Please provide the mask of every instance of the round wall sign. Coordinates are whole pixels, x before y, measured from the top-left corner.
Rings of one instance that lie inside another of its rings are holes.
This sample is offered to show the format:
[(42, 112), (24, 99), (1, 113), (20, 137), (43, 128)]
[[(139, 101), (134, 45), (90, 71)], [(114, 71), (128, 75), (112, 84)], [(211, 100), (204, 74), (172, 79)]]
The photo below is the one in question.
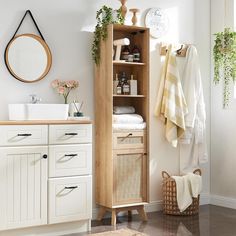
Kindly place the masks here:
[(162, 9), (158, 8), (152, 8), (148, 10), (148, 11), (145, 18), (145, 26), (149, 28), (150, 28), (150, 35), (155, 38), (159, 38), (163, 36), (168, 32), (169, 24), (169, 19), (167, 15)]

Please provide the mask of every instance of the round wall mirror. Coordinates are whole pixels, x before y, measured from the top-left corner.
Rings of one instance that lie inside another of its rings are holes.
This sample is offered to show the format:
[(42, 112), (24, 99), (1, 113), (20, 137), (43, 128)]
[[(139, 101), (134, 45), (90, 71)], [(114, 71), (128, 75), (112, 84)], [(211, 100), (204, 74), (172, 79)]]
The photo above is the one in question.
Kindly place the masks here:
[(15, 37), (10, 41), (6, 48), (5, 53), (5, 59), (6, 65), (10, 73), (17, 79), (23, 82), (30, 83), (38, 81), (44, 78), (48, 73), (51, 67), (52, 62), (52, 58), (50, 50), (48, 46), (44, 40), (38, 36), (33, 34), (23, 34)]

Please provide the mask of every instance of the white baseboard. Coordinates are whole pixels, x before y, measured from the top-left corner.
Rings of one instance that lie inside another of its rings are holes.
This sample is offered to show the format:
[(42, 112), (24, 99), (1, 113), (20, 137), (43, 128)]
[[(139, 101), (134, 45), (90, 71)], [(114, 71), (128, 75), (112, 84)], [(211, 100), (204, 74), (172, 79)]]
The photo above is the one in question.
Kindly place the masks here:
[(236, 209), (236, 199), (234, 198), (230, 198), (217, 195), (211, 195), (210, 200), (210, 204), (213, 205), (229, 208), (234, 209)]
[(210, 194), (206, 193), (202, 193), (200, 196), (200, 205), (209, 205), (210, 203)]
[(145, 208), (146, 212), (152, 212), (161, 211), (163, 208), (163, 201), (161, 200), (157, 201), (154, 201), (146, 205), (145, 204)]

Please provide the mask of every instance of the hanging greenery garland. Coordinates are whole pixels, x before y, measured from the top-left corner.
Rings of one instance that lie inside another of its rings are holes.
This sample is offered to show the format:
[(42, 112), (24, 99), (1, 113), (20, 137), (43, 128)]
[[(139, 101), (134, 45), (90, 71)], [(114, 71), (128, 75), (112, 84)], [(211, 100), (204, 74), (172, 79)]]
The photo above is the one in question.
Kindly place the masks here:
[[(121, 9), (117, 10), (113, 10), (113, 9), (104, 5), (100, 10), (98, 10), (96, 15), (97, 23), (96, 28), (95, 26), (94, 38), (92, 46), (92, 55), (94, 62), (98, 65), (100, 61), (100, 46), (101, 40), (106, 40), (107, 36), (107, 26), (110, 24), (124, 24), (124, 18), (121, 13)], [(116, 12), (116, 16), (114, 16), (114, 12)]]
[(215, 36), (216, 34), (215, 44), (213, 49), (214, 59), (214, 82), (215, 84), (219, 84), (220, 80), (223, 80), (223, 107), (225, 108), (229, 105), (230, 93), (230, 86), (231, 82), (235, 82), (236, 78), (236, 32), (231, 31), (230, 28), (225, 28), (223, 32), (216, 33)]

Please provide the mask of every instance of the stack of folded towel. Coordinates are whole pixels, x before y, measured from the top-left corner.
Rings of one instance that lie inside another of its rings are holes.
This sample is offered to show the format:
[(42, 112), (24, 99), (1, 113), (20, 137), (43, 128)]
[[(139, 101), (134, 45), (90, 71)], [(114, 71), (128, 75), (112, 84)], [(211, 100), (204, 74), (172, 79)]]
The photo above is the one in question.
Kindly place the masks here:
[(118, 129), (116, 130), (125, 129), (135, 129), (141, 130), (146, 128), (146, 124), (141, 116), (137, 114), (135, 114), (135, 108), (131, 106), (114, 106), (113, 111), (113, 129)]
[(192, 203), (192, 198), (197, 198), (201, 191), (202, 187), (202, 177), (199, 175), (198, 175), (191, 173), (186, 174), (188, 175), (180, 176), (172, 176), (172, 178), (174, 178), (176, 183), (177, 199), (178, 206), (180, 211), (181, 212), (185, 211)]

